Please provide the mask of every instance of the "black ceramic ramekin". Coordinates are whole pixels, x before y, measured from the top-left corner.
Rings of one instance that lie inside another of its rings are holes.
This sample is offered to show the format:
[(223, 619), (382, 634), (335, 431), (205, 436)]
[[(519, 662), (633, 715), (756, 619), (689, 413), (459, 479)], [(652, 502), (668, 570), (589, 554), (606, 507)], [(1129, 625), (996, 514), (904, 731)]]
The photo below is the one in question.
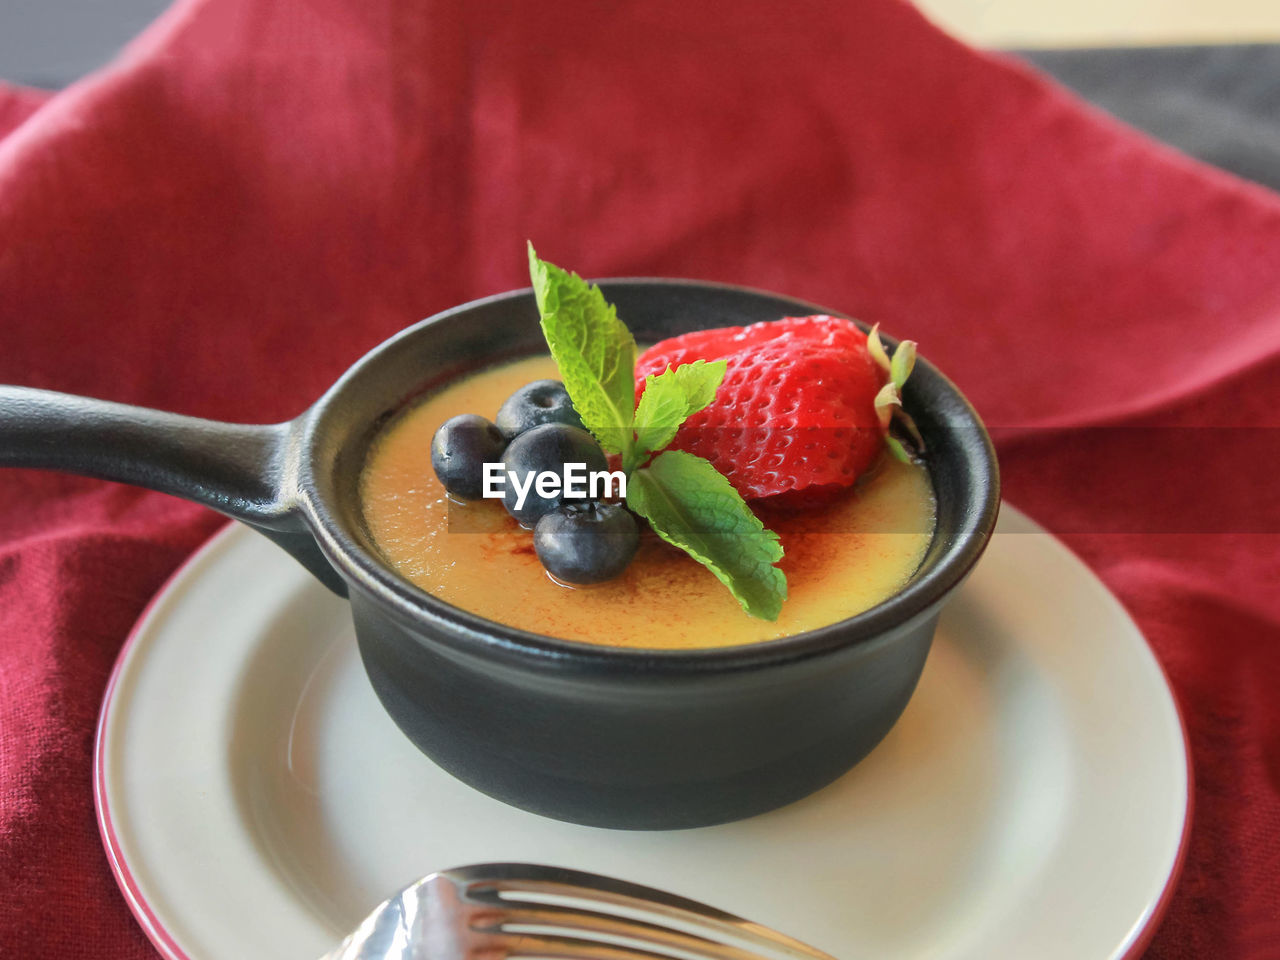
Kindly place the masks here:
[[(971, 406), (936, 369), (921, 360), (903, 398), (926, 441), (938, 508), (935, 538), (920, 569), (903, 591), (863, 614), (821, 629), (750, 646), (672, 652), (617, 649), (530, 634), (474, 616), (431, 597), (397, 576), (380, 558), (363, 524), (356, 486), (369, 443), (382, 425), (416, 394), (509, 357), (544, 350), (532, 293), (521, 290), (456, 307), (407, 329), (363, 357), (313, 407), (289, 423), (262, 426), (224, 424), (19, 387), (0, 387), (0, 465), (52, 468), (139, 485), (198, 501), (256, 528), (287, 550), (330, 588), (349, 597), (361, 654), (376, 695), (405, 734), (440, 766), (488, 795), (549, 817), (614, 828), (661, 829), (708, 825), (761, 813), (805, 796), (839, 777), (872, 749), (895, 723), (917, 684), (941, 608), (979, 558), (993, 530), (999, 502), (997, 465), (989, 439)], [(652, 341), (695, 329), (830, 311), (805, 303), (742, 288), (666, 280), (617, 280), (600, 285), (640, 341)]]

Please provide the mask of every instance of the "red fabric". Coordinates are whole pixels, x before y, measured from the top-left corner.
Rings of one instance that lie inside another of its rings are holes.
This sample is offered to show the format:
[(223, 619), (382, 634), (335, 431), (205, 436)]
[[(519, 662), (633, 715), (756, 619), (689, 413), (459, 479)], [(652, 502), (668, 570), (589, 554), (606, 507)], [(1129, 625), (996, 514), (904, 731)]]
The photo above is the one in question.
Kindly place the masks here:
[[(524, 241), (584, 274), (685, 276), (745, 283), (828, 303), (911, 338), (964, 388), (1000, 434), (1009, 500), (1061, 531), (1138, 617), (1186, 709), (1196, 774), (1196, 817), (1185, 872), (1150, 957), (1275, 957), (1280, 946), (1280, 566), (1272, 429), (1280, 408), (1280, 199), (1135, 136), (1010, 60), (978, 54), (944, 37), (898, 0), (816, 0), (767, 8), (724, 0), (492, 5), (450, 0), (194, 0), (180, 4), (108, 70), (49, 99), (11, 92), (0, 106), (0, 306), (0, 379), (227, 419), (261, 421), (293, 416), (366, 348), (434, 310), (526, 283)], [(115, 891), (97, 840), (89, 788), (93, 721), (111, 663), (132, 622), (169, 571), (220, 524), (216, 515), (164, 496), (78, 479), (0, 470), (0, 955), (129, 958), (154, 955)], [(1169, 458), (1148, 456), (1150, 434), (1086, 430), (1092, 425), (1183, 425), (1199, 446)], [(1247, 435), (1208, 428), (1226, 423), (1261, 428)]]

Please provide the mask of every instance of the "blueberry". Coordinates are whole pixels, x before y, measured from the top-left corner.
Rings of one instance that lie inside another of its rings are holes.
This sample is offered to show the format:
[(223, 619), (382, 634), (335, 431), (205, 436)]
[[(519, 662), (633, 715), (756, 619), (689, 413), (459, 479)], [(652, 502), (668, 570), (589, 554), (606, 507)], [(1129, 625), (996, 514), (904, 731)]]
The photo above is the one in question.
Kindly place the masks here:
[(437, 476), (450, 494), (460, 498), (473, 500), (482, 498), (483, 482), (483, 463), (501, 461), (507, 442), (500, 430), (489, 420), (475, 414), (463, 414), (451, 418), (439, 427), (433, 437), (431, 445), (431, 462)]
[(561, 423), (581, 428), (583, 424), (572, 404), (562, 382), (550, 378), (529, 383), (515, 392), (502, 404), (495, 419), (498, 428), (510, 439), (536, 426), (548, 423)]
[(621, 504), (583, 501), (566, 503), (558, 509), (544, 515), (537, 523), (534, 535), (535, 550), (544, 567), (557, 579), (572, 584), (593, 584), (616, 578), (626, 568), (638, 548), (639, 532), (634, 516)]
[[(526, 527), (533, 527), (543, 515), (559, 506), (564, 498), (559, 492), (549, 497), (540, 496), (536, 489), (537, 476), (544, 472), (551, 472), (562, 478), (565, 463), (583, 463), (587, 474), (608, 469), (607, 461), (601, 449), (592, 436), (585, 429), (557, 423), (537, 426), (518, 435), (509, 445), (503, 457), (504, 468), (508, 473), (505, 479), (504, 502), (509, 512)], [(522, 505), (517, 509), (518, 494), (517, 486), (527, 491)]]

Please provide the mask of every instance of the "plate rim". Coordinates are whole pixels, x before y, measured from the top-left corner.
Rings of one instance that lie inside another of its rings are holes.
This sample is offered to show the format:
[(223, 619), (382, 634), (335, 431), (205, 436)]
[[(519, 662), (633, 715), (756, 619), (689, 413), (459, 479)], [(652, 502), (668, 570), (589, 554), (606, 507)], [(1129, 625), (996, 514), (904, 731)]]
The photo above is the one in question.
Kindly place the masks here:
[[(105, 687), (95, 727), (91, 774), (96, 821), (102, 846), (118, 889), (145, 936), (165, 960), (197, 960), (183, 951), (143, 894), (133, 874), (111, 818), (106, 785), (106, 730), (117, 687), (133, 649), (159, 614), (161, 607), (180, 598), (182, 584), (237, 536), (254, 532), (235, 520), (228, 521), (189, 556), (166, 579), (144, 607), (118, 652)], [(1136, 922), (1116, 960), (1140, 960), (1166, 915), (1185, 865), (1194, 813), (1194, 773), (1189, 734), (1184, 711), (1166, 669), (1135, 620), (1135, 628), (1160, 676), (1176, 716), (1184, 754), (1185, 794), (1186, 798), (1177, 850), (1159, 895), (1154, 904)], [(1120, 606), (1125, 615), (1134, 620), (1125, 605), (1069, 545), (1006, 500), (1001, 502), (1000, 511), (1027, 525), (1034, 532), (1046, 535), (1085, 567)]]

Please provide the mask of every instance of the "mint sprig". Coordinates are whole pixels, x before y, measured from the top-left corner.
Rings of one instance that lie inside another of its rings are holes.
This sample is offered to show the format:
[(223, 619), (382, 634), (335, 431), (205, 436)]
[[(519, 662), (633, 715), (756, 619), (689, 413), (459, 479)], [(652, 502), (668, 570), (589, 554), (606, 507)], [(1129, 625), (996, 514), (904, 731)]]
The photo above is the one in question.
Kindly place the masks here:
[(531, 242), (528, 246), (530, 273), (545, 338), (576, 412), (607, 453), (621, 454), (625, 465), (635, 459), (633, 422), (635, 405), (634, 367), (636, 356), (636, 341), (597, 287), (586, 283), (582, 278), (538, 258)]
[(647, 519), (662, 540), (679, 548), (710, 569), (751, 616), (772, 621), (778, 617), (787, 594), (786, 575), (775, 565), (784, 555), (778, 535), (764, 527), (725, 476), (707, 460), (682, 451), (670, 450), (657, 455), (649, 465), (629, 476), (627, 506)]
[(634, 424), (638, 449), (642, 454), (662, 450), (673, 440), (679, 428), (689, 416), (709, 405), (713, 400), (727, 370), (727, 360), (712, 361), (697, 360), (646, 378), (645, 390), (635, 411)]
[(712, 402), (726, 372), (727, 361), (695, 361), (647, 378), (641, 403), (635, 404), (635, 340), (597, 287), (577, 276), (537, 257), (531, 242), (528, 247), (530, 271), (543, 332), (575, 410), (605, 451), (620, 455), (628, 481), (627, 507), (646, 518), (658, 536), (709, 568), (729, 589), (749, 616), (776, 621), (787, 594), (786, 575), (775, 565), (784, 555), (777, 534), (765, 528), (735, 488), (708, 460), (680, 451), (663, 451), (686, 419)]

